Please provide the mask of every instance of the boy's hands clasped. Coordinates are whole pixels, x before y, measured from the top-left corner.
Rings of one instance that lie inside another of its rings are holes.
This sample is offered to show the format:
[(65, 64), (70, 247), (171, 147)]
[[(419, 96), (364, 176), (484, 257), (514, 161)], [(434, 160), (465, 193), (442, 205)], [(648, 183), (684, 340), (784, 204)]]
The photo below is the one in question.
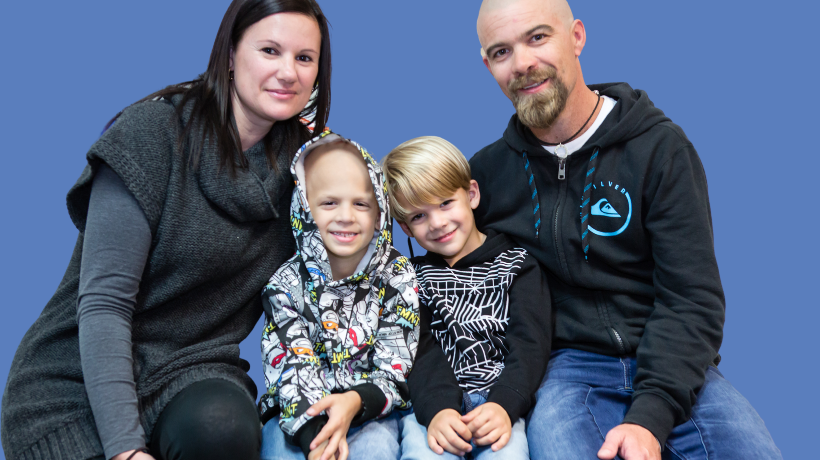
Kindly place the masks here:
[(428, 444), (433, 451), (440, 455), (446, 450), (454, 455), (463, 456), (473, 449), (469, 441), (473, 440), (478, 447), (492, 444), (491, 450), (497, 451), (504, 447), (509, 441), (511, 434), (511, 422), (507, 413), (499, 404), (488, 402), (479, 406), (463, 416), (453, 409), (446, 409), (439, 412), (431, 421), (428, 427)]
[(472, 438), (472, 433), (463, 421), (460, 413), (452, 409), (444, 409), (436, 414), (428, 425), (428, 434), (427, 438), (429, 447), (439, 455), (443, 454), (444, 450), (458, 456), (464, 456), (466, 452), (470, 452), (473, 449), (469, 442)]
[(467, 423), (467, 427), (472, 433), (476, 445), (483, 446), (492, 444), (491, 448), (494, 452), (499, 450), (505, 446), (509, 440), (511, 435), (511, 421), (508, 414), (498, 403), (486, 402), (466, 414), (461, 418), (464, 423)]
[(346, 438), (351, 422), (362, 408), (362, 399), (356, 391), (348, 391), (344, 393), (332, 394), (323, 398), (314, 404), (308, 409), (307, 414), (314, 417), (325, 411), (329, 418), (327, 423), (309, 445), (311, 450), (307, 460), (346, 460), (349, 452)]

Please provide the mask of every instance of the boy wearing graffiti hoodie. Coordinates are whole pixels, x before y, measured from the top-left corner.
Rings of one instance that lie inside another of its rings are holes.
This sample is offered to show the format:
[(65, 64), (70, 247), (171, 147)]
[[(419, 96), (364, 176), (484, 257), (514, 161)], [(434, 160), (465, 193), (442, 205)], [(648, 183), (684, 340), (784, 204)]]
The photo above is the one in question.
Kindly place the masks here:
[(504, 235), (492, 231), (482, 234), (475, 226), (473, 211), (481, 201), (478, 185), (471, 177), (470, 168), (464, 156), (449, 142), (437, 137), (421, 137), (403, 143), (388, 154), (383, 161), (393, 214), (405, 232), (429, 252), (411, 260), (418, 276), (421, 321), (417, 360), (409, 382), (415, 413), (402, 419), (402, 458), (435, 459), (462, 457), (469, 451), (476, 460), (499, 458), (513, 460), (529, 458), (524, 418), (534, 402), (533, 397), (545, 371), (549, 354), (551, 332), (550, 295), (546, 279), (535, 259)]
[[(262, 292), (267, 324), (261, 340), (267, 391), (259, 403), (264, 423), (262, 458), (326, 459), (349, 458), (396, 458), (398, 454), (398, 418), (390, 411), (409, 407), (406, 377), (412, 367), (418, 336), (418, 304), (416, 278), (411, 264), (391, 246), (391, 221), (381, 168), (362, 147), (328, 130), (299, 149), (290, 169), (296, 183), (291, 206), (291, 221), (298, 252), (277, 270)], [(377, 417), (381, 420), (361, 425)]]

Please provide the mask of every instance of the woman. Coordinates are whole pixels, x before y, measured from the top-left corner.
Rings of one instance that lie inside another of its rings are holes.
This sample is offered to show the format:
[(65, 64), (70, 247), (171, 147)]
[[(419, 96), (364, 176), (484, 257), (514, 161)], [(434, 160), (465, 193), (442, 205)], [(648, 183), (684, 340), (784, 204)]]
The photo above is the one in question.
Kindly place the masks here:
[(69, 213), (80, 232), (72, 259), (59, 288), (22, 341), (12, 365), (2, 403), (2, 442), (7, 458), (77, 459), (254, 458), (259, 456), (260, 424), (254, 404), (256, 387), (247, 374), (248, 363), (239, 358), (239, 343), (250, 333), (261, 313), (259, 294), (266, 280), (294, 251), (288, 215), (292, 185), (287, 173), (292, 153), (312, 136), (300, 117), (313, 115), (316, 130), (323, 130), (329, 112), (331, 62), (327, 22), (315, 0), (234, 0), (227, 10), (217, 34), (207, 71), (194, 81), (167, 88), (122, 111), (87, 154), (89, 164), (67, 197)]

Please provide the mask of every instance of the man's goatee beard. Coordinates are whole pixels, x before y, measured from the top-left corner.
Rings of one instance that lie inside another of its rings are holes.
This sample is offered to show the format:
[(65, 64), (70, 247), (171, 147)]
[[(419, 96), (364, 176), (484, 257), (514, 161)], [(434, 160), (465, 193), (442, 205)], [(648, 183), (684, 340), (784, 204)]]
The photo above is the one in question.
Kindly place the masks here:
[[(548, 129), (564, 109), (569, 93), (567, 87), (557, 75), (555, 67), (547, 67), (542, 69), (536, 69), (525, 75), (517, 78), (508, 84), (508, 90), (520, 121), (526, 126), (532, 129)], [(548, 87), (532, 95), (524, 95), (517, 93), (520, 89), (542, 81), (550, 79)]]

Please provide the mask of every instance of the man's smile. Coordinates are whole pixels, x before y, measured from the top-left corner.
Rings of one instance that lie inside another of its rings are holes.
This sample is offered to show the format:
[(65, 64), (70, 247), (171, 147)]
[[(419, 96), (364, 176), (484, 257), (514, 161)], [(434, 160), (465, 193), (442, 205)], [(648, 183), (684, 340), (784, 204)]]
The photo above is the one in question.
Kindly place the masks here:
[(523, 93), (528, 94), (534, 93), (540, 90), (540, 89), (545, 83), (549, 81), (549, 78), (548, 78), (541, 81), (533, 83), (520, 89), (519, 91)]

